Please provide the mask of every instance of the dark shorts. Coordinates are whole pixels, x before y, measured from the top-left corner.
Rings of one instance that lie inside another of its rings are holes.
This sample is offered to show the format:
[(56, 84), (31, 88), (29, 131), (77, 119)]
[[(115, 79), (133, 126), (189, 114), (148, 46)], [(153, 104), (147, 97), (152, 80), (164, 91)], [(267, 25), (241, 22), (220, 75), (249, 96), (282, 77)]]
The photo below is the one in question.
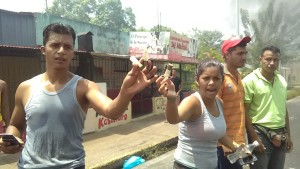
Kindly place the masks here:
[(85, 166), (86, 165), (74, 168), (75, 169), (85, 169)]
[(190, 168), (185, 166), (175, 161), (174, 160), (173, 169), (192, 169)]

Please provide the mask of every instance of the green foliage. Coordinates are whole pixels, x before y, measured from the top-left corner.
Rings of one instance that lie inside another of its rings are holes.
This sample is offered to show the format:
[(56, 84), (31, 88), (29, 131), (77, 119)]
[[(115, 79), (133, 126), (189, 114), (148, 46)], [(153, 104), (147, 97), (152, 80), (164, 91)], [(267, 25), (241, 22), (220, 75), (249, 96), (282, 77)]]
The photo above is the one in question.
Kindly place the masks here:
[(171, 28), (167, 27), (168, 26), (156, 25), (158, 26), (154, 26), (154, 27), (150, 29), (150, 31), (154, 31), (155, 33), (155, 31), (162, 32), (170, 32), (178, 34), (176, 31)]
[(47, 10), (46, 11), (47, 13), (58, 16), (76, 20), (87, 22), (90, 22), (90, 14), (94, 13), (94, 9), (93, 7), (95, 6), (96, 2), (95, 0), (54, 0), (53, 2), (53, 6), (52, 6)]
[(153, 27), (149, 30), (143, 27), (137, 29), (137, 31), (142, 32), (150, 32), (148, 31), (153, 32), (170, 32), (178, 34), (176, 31), (169, 27), (161, 25), (157, 25)]
[(90, 21), (95, 24), (108, 29), (118, 31), (123, 31), (128, 32), (131, 30), (135, 30), (135, 16), (132, 12), (132, 8), (125, 8), (125, 10), (122, 9), (122, 5), (120, 1), (121, 0), (102, 0), (99, 5), (96, 6), (95, 17)]
[[(248, 62), (249, 64), (253, 65), (254, 68), (258, 67), (260, 54), (261, 49), (266, 46), (271, 44), (277, 46), (281, 49), (281, 59), (282, 63), (286, 63), (294, 57), (298, 55), (300, 48), (299, 49), (300, 43), (299, 37), (300, 33), (300, 21), (298, 18), (300, 17), (300, 13), (296, 7), (300, 5), (300, 1), (289, 1), (289, 3), (279, 0), (273, 0), (275, 1), (270, 1), (268, 5), (263, 7), (263, 9), (259, 12), (257, 16), (251, 19), (247, 10), (243, 9), (240, 10), (242, 23), (245, 29), (244, 34), (252, 36), (252, 40), (250, 46)], [(286, 12), (288, 11), (294, 11), (292, 12)]]
[(156, 145), (158, 146), (151, 147), (146, 149), (141, 152), (141, 157), (146, 160), (149, 160), (157, 157), (169, 151), (170, 151), (167, 147)]
[(220, 31), (214, 30), (216, 31), (202, 31), (195, 29), (193, 29), (193, 34), (192, 36), (193, 38), (198, 40), (199, 42), (198, 52), (198, 56), (197, 56), (200, 60), (210, 57), (214, 58), (220, 61), (223, 61), (220, 48), (221, 50), (222, 39), (220, 39), (224, 36)]
[(240, 12), (242, 24), (245, 29), (244, 32), (245, 35), (251, 36), (251, 32), (250, 32), (251, 30), (249, 26), (250, 20), (249, 16), (249, 12), (248, 11), (244, 9), (240, 9)]
[(135, 30), (138, 32), (148, 32), (150, 30), (145, 29), (147, 28), (141, 27)]
[(195, 90), (195, 84), (194, 77), (195, 71), (197, 67), (197, 64), (182, 64), (182, 68), (181, 79), (184, 83), (183, 82), (182, 90), (188, 91)]
[(54, 0), (52, 5), (46, 12), (50, 14), (71, 19), (90, 23), (95, 24), (105, 29), (116, 31), (125, 31), (123, 32), (135, 31), (136, 22), (134, 13), (133, 13), (131, 8), (127, 8), (123, 9), (122, 5), (120, 0)]

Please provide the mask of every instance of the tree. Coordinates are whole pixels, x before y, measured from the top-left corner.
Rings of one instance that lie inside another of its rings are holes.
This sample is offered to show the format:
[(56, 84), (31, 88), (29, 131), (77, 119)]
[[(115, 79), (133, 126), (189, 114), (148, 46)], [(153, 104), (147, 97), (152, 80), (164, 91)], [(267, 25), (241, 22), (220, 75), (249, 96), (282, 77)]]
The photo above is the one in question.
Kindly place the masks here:
[(124, 11), (124, 15), (123, 13), (124, 17), (123, 15), (125, 21), (124, 30), (125, 32), (134, 31), (136, 26), (136, 23), (135, 16), (131, 8), (125, 8)]
[(93, 23), (107, 29), (114, 30), (126, 31), (127, 32), (131, 30), (135, 30), (135, 16), (132, 12), (132, 8), (125, 8), (125, 10), (122, 9), (122, 5), (120, 0), (101, 0), (99, 5), (96, 6), (95, 16), (97, 16), (92, 19), (92, 23)]
[(116, 31), (121, 31), (128, 32), (134, 30), (136, 25), (135, 16), (131, 8), (122, 9), (122, 5), (120, 0), (54, 0), (52, 5), (46, 12), (50, 14), (71, 19), (90, 23), (95, 24), (105, 29)]
[[(289, 1), (289, 3), (285, 3), (287, 1), (275, 0), (269, 2), (268, 6), (258, 13), (257, 17), (251, 20), (248, 11), (243, 9), (241, 11), (241, 17), (243, 25), (245, 29), (245, 34), (252, 36), (252, 41), (250, 47), (250, 52), (252, 56), (249, 60), (250, 64), (254, 65), (254, 67), (258, 67), (258, 58), (260, 55), (261, 48), (267, 45), (271, 44), (277, 46), (281, 49), (281, 57), (282, 63), (286, 63), (292, 58), (298, 55), (299, 51), (300, 43), (300, 37), (299, 39), (300, 31), (300, 22), (298, 18), (300, 17), (300, 12), (296, 9), (300, 5), (300, 1)], [(288, 12), (292, 10), (294, 12)]]
[(170, 32), (178, 34), (176, 31), (169, 27), (161, 25), (158, 25), (154, 26), (149, 30), (143, 27), (138, 28), (137, 31), (142, 32)]
[(146, 32), (150, 30), (145, 29), (147, 28), (141, 27), (135, 30), (138, 32)]
[(204, 59), (208, 57), (212, 57), (220, 61), (223, 61), (221, 53), (221, 48), (222, 38), (224, 35), (220, 31), (214, 30), (216, 31), (212, 31), (204, 30), (206, 31), (201, 31), (197, 29), (193, 29), (193, 34), (192, 36), (193, 38), (198, 40), (199, 41), (198, 54), (199, 52), (198, 57), (200, 60)]
[(46, 10), (46, 12), (53, 15), (67, 18), (86, 22), (90, 22), (91, 18), (90, 15), (94, 13), (94, 6), (96, 5), (96, 1), (94, 0), (54, 0), (53, 3), (53, 4), (50, 8)]
[(154, 32), (156, 31), (161, 32), (170, 32), (178, 34), (176, 31), (169, 27), (160, 25), (158, 25), (153, 27), (149, 30), (151, 31), (155, 31)]

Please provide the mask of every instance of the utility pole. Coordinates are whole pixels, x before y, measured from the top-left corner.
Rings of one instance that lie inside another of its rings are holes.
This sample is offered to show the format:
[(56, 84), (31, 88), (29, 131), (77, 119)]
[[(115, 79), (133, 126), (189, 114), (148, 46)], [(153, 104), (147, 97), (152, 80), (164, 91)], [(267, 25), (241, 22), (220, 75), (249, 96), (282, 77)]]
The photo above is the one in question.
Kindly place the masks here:
[(237, 26), (236, 24), (237, 28), (237, 37), (241, 36), (240, 35), (239, 24), (240, 17), (240, 13), (239, 0), (236, 0), (236, 16), (237, 16), (236, 20), (237, 24), (236, 22)]
[(160, 30), (161, 25), (160, 21), (161, 22), (160, 18), (161, 20), (161, 15), (159, 7), (159, 1), (157, 1), (157, 17), (158, 21), (157, 19), (158, 22), (158, 26), (157, 31), (160, 32), (161, 28)]
[(48, 10), (48, 5), (47, 0), (45, 0), (46, 4), (46, 13)]

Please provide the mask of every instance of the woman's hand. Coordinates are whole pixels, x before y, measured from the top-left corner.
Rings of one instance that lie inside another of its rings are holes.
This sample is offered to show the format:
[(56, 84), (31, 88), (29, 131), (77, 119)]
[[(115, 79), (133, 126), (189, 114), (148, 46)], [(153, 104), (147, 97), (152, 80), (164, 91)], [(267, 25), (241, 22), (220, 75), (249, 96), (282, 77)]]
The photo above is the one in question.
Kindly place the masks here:
[(174, 98), (176, 101), (177, 95), (176, 97), (175, 87), (173, 83), (170, 79), (169, 77), (160, 76), (156, 81), (158, 88), (158, 92), (169, 99), (173, 100)]

